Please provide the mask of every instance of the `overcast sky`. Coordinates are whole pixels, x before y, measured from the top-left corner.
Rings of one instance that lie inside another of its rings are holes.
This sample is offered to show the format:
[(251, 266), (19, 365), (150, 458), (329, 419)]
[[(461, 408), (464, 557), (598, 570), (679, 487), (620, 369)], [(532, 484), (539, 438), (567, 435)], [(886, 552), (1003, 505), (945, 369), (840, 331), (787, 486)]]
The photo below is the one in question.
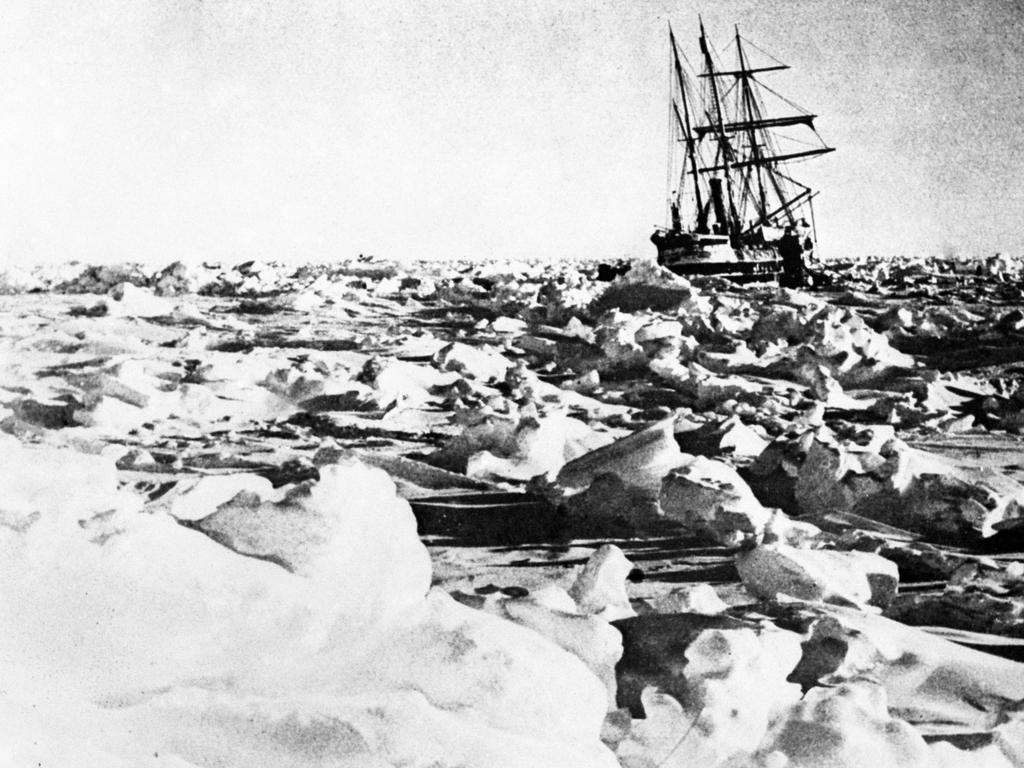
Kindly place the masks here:
[(832, 256), (957, 251), (964, 254), (1024, 253), (1024, 7), (1022, 0), (774, 1), (717, 0), (704, 7), (660, 0), (385, 3), (282, 0), (4, 0), (0, 7), (0, 253), (6, 262), (206, 259), (232, 261), (254, 258), (321, 261), (364, 253), (388, 257), (542, 257), (654, 255), (647, 237), (664, 216), (668, 20), (691, 56), (696, 57), (696, 11), (722, 49), (738, 23), (742, 34), (794, 68), (766, 79), (773, 87), (819, 116), (816, 127), (837, 152), (793, 168), (796, 177), (822, 190), (816, 205), (821, 250)]

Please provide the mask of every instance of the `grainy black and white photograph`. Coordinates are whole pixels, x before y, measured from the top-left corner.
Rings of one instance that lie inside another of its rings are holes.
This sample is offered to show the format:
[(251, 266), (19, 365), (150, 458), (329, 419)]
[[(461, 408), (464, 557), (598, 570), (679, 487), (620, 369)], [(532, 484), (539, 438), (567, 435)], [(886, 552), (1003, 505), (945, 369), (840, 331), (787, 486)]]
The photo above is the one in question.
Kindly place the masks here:
[(0, 768), (1024, 768), (1024, 2), (1020, 0), (721, 0), (708, 4), (659, 0), (447, 0), (2, 0), (0, 21)]

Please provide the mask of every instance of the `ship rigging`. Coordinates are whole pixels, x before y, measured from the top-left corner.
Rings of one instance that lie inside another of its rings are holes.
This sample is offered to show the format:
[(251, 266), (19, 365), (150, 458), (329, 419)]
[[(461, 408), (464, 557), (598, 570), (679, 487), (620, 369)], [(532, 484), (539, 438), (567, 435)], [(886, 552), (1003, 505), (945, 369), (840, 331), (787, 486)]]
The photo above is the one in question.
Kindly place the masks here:
[[(782, 269), (778, 248), (787, 231), (800, 239), (802, 251), (812, 250), (816, 240), (812, 202), (817, 193), (791, 176), (791, 165), (835, 150), (823, 141), (813, 125), (816, 117), (762, 82), (762, 75), (789, 68), (734, 31), (735, 66), (720, 67), (701, 21), (699, 39), (700, 71), (690, 65), (681, 50), (673, 30), (669, 27), (671, 57), (668, 225), (657, 229), (651, 239), (658, 248), (658, 262), (682, 274), (723, 274), (739, 279), (771, 279)], [(765, 62), (753, 63), (750, 50)]]

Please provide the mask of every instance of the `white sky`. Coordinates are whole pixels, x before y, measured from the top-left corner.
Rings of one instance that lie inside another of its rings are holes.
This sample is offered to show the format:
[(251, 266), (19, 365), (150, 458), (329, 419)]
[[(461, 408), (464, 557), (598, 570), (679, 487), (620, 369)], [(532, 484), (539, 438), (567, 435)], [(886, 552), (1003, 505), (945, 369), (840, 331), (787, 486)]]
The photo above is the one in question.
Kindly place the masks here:
[[(619, 2), (370, 2), (199, 0), (5, 0), (0, 6), (0, 258), (7, 262), (136, 260), (157, 264), (180, 258), (237, 261), (249, 258), (320, 261), (366, 253), (387, 257), (541, 257), (653, 255), (649, 232), (664, 218), (668, 20), (691, 56), (696, 56), (696, 7), (658, 0)], [(816, 126), (837, 152), (794, 169), (796, 177), (823, 191), (815, 203), (822, 251), (832, 256), (957, 251), (966, 255), (1024, 252), (1024, 9), (1018, 0), (859, 2), (718, 0), (703, 10), (709, 34), (724, 49), (733, 27), (795, 69), (766, 79), (778, 91), (820, 116)]]

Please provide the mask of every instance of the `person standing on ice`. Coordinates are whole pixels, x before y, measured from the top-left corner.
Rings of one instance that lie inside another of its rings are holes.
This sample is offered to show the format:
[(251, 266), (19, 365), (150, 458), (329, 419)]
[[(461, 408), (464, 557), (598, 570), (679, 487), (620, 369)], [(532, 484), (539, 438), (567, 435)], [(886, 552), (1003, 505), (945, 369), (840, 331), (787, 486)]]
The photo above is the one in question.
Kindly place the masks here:
[(779, 253), (782, 261), (783, 272), (781, 284), (786, 287), (795, 288), (804, 286), (804, 265), (802, 256), (803, 250), (799, 239), (792, 226), (788, 226), (778, 244)]

